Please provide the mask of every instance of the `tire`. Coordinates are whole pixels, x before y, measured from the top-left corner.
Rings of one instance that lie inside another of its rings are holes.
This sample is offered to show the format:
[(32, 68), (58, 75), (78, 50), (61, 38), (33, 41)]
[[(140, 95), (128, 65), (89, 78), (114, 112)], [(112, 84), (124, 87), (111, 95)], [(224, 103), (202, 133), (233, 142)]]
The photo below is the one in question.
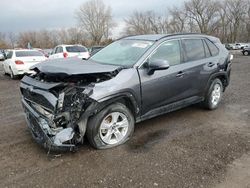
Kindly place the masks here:
[(13, 78), (13, 80), (17, 78), (16, 74), (15, 76), (11, 68), (10, 69), (10, 76), (12, 80)]
[(244, 51), (243, 53), (246, 57), (247, 55), (248, 57), (249, 53), (248, 51)]
[(120, 103), (114, 103), (105, 108), (95, 115), (89, 119), (89, 120), (87, 128), (87, 137), (89, 141), (89, 142), (94, 148), (99, 149), (106, 149), (115, 147), (124, 143), (129, 140), (132, 135), (134, 131), (134, 125), (135, 123), (134, 118), (132, 114), (128, 108), (124, 105)]
[(210, 110), (212, 110), (217, 109), (222, 98), (223, 91), (223, 87), (222, 83), (220, 79), (217, 78), (213, 80), (205, 96), (205, 99), (202, 104), (203, 104), (204, 107)]

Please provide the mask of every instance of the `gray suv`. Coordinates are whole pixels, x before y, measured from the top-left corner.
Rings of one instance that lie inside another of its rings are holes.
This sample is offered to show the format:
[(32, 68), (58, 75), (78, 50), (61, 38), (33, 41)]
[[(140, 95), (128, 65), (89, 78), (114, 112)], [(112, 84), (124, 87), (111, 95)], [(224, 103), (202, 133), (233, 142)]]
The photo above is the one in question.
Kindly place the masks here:
[(27, 120), (28, 126), (35, 140), (46, 148), (55, 150), (62, 149), (74, 149), (78, 143), (82, 143), (85, 135), (92, 146), (98, 149), (110, 148), (124, 143), (131, 137), (134, 130), (134, 124), (141, 121), (197, 103), (201, 103), (206, 108), (212, 110), (216, 109), (221, 101), (222, 95), (229, 83), (232, 57), (222, 44), (218, 38), (200, 34), (171, 34), (167, 35), (143, 35), (126, 37), (116, 41), (101, 50), (86, 61), (75, 58), (48, 60), (32, 67), (35, 74), (22, 78), (20, 87), (22, 95), (22, 102)]

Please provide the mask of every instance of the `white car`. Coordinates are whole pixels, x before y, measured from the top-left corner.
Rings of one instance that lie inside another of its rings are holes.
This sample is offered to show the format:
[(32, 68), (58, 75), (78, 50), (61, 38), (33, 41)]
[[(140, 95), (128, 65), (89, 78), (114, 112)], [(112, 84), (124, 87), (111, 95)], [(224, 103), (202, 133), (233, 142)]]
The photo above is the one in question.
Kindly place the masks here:
[(2, 63), (4, 72), (5, 74), (9, 74), (11, 77), (13, 79), (20, 75), (34, 73), (29, 68), (34, 65), (43, 61), (47, 59), (42, 53), (36, 50), (33, 50), (23, 49), (21, 50), (9, 50), (6, 55), (7, 59)]
[(90, 55), (87, 48), (81, 45), (59, 45), (54, 48), (50, 56), (49, 55), (49, 59), (62, 58), (73, 57), (77, 57), (83, 59), (87, 59), (91, 56)]
[(236, 49), (243, 49), (243, 48), (248, 46), (248, 44), (246, 43), (236, 43)]

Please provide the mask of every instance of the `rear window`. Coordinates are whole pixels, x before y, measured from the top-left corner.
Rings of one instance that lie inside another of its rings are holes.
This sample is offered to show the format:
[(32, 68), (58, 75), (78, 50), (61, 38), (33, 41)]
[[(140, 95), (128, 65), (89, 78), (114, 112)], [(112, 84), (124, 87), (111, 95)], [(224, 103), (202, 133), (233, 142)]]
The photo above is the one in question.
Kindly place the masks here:
[(209, 48), (212, 55), (213, 56), (214, 56), (218, 55), (219, 51), (217, 47), (214, 45), (216, 44), (214, 44), (209, 40), (206, 39), (206, 42)]
[(211, 57), (210, 51), (208, 47), (206, 42), (203, 40), (203, 43), (205, 51), (206, 57)]
[(66, 51), (69, 52), (74, 52), (72, 53), (76, 52), (75, 53), (83, 52), (87, 52), (87, 49), (85, 47), (81, 46), (68, 46), (67, 48), (66, 46)]
[(16, 52), (16, 57), (22, 57), (37, 56), (44, 56), (41, 52), (37, 51), (16, 51), (15, 54)]
[(200, 39), (184, 39), (183, 41), (186, 53), (186, 57), (187, 59), (185, 60), (189, 61), (193, 61), (205, 58), (205, 53), (202, 40)]

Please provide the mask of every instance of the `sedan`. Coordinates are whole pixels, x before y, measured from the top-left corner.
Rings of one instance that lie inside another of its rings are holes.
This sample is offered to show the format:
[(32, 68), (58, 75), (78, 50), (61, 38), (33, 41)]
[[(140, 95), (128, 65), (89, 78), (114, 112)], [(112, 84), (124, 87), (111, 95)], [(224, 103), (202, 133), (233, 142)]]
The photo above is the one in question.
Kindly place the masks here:
[(19, 75), (30, 74), (34, 72), (28, 69), (30, 68), (30, 67), (47, 59), (42, 53), (36, 50), (31, 50), (24, 49), (20, 50), (9, 50), (7, 54), (6, 59), (3, 63), (3, 69), (5, 74), (9, 74), (13, 80), (14, 79)]

